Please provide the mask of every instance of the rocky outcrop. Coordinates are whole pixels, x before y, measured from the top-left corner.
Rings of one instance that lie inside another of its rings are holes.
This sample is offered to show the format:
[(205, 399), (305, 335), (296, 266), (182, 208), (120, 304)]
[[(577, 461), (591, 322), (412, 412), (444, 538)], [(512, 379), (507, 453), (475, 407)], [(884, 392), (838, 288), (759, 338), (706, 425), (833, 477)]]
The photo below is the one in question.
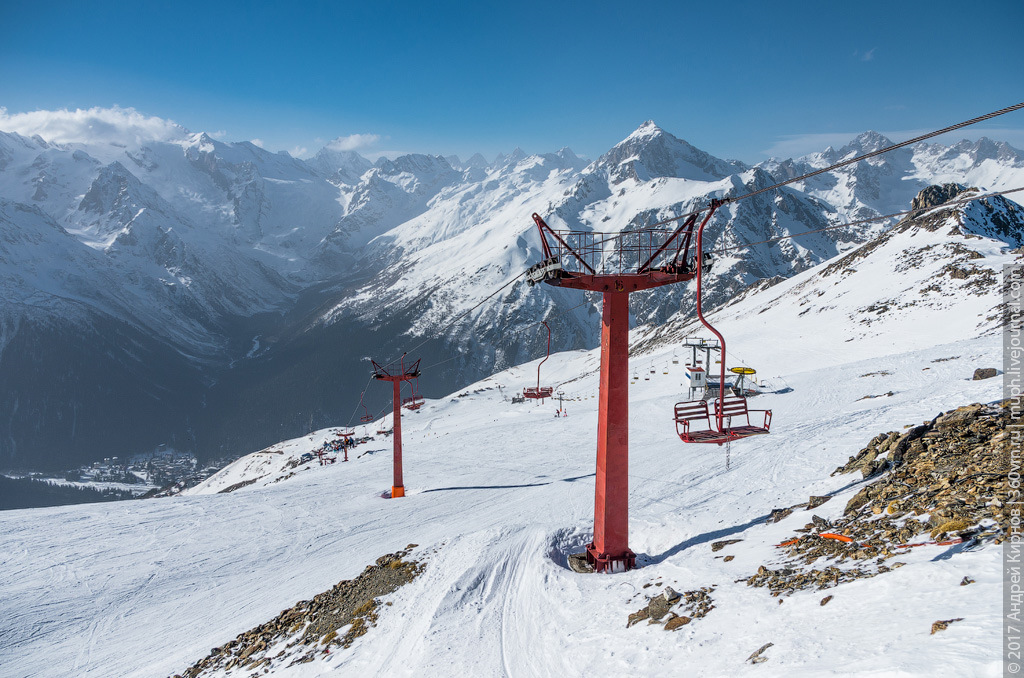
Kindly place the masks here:
[[(782, 567), (770, 568), (763, 565), (746, 581), (749, 586), (766, 587), (776, 596), (804, 589), (827, 589), (855, 579), (873, 577), (899, 567), (904, 563), (889, 561), (910, 548), (967, 544), (1002, 543), (1010, 529), (1008, 462), (1011, 444), (1007, 427), (1018, 424), (1007, 401), (995, 406), (973, 404), (939, 415), (924, 424), (875, 436), (864, 449), (832, 475), (859, 472), (866, 478), (877, 478), (849, 500), (842, 516), (831, 521), (816, 515), (798, 531), (799, 535), (778, 545), (785, 555)], [(807, 569), (822, 558), (830, 563), (822, 569)]]
[[(174, 678), (197, 678), (222, 672), (229, 675), (237, 671), (239, 675), (262, 674), (274, 668), (310, 662), (319, 654), (327, 654), (333, 646), (346, 648), (375, 625), (382, 607), (390, 606), (391, 602), (382, 603), (379, 599), (416, 578), (424, 569), (424, 564), (415, 560), (404, 560), (417, 545), (412, 543), (404, 550), (382, 556), (354, 579), (341, 581), (331, 589), (281, 612), (275, 619), (239, 635), (234, 640), (211, 650), (210, 654)], [(338, 634), (347, 625), (346, 632)]]

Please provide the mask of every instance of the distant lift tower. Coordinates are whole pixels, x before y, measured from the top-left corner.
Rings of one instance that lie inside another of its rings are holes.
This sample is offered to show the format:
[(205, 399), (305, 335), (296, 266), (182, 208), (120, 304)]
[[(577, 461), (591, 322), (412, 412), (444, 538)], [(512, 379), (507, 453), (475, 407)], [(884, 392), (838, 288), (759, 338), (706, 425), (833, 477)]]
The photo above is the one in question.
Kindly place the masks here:
[(402, 455), (401, 418), (402, 400), (400, 391), (402, 382), (418, 378), (420, 374), (419, 369), (419, 359), (406, 368), (404, 364), (405, 353), (398, 364), (392, 363), (382, 366), (371, 360), (373, 371), (373, 378), (383, 381), (390, 381), (393, 385), (393, 482), (391, 498), (405, 497), (402, 473)]
[[(536, 213), (533, 219), (539, 231), (545, 259), (527, 271), (530, 285), (542, 282), (555, 286), (603, 293), (602, 331), (594, 529), (593, 541), (587, 546), (587, 559), (597, 572), (616, 572), (634, 568), (636, 556), (628, 547), (628, 361), (629, 293), (694, 279), (696, 267), (690, 252), (691, 241), (698, 231), (696, 214), (692, 215), (674, 231), (648, 229), (611, 234), (588, 231), (555, 231)], [(700, 226), (701, 230), (725, 200), (712, 200), (710, 208)]]

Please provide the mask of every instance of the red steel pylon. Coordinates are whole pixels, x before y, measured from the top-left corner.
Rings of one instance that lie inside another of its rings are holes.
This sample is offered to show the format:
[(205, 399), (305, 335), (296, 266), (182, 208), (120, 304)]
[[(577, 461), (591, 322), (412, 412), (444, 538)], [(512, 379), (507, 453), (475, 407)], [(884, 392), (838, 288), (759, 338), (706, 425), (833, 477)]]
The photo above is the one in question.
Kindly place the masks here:
[(420, 374), (419, 369), (420, 359), (407, 368), (404, 364), (404, 353), (397, 367), (394, 363), (382, 366), (371, 360), (373, 368), (373, 377), (378, 380), (389, 381), (393, 383), (393, 410), (394, 414), (393, 429), (393, 482), (391, 498), (405, 497), (402, 470), (401, 410), (402, 402), (400, 390), (402, 382), (418, 378)]
[[(591, 232), (554, 231), (538, 214), (532, 214), (541, 238), (545, 259), (527, 271), (530, 285), (544, 282), (550, 285), (603, 293), (602, 334), (595, 501), (594, 539), (587, 547), (587, 559), (597, 572), (624, 571), (635, 567), (635, 555), (628, 546), (628, 367), (629, 293), (689, 280), (695, 276), (695, 262), (689, 260), (690, 241), (695, 232), (696, 214), (692, 216), (674, 231), (641, 230), (614, 235)], [(700, 227), (706, 225), (715, 211), (725, 201), (714, 199)], [(615, 266), (617, 271), (597, 272), (601, 266)]]

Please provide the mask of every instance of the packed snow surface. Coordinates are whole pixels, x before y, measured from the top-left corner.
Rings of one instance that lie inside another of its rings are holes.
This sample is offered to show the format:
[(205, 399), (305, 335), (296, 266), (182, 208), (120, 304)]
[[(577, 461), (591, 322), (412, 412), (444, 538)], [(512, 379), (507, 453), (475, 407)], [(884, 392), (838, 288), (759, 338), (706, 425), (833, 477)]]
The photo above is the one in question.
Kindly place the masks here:
[[(768, 511), (828, 493), (836, 496), (814, 512), (834, 518), (861, 486), (860, 477), (828, 475), (876, 434), (914, 424), (965, 403), (998, 400), (999, 380), (970, 381), (974, 367), (1000, 364), (998, 335), (962, 339), (956, 323), (932, 326), (931, 343), (890, 351), (889, 342), (862, 343), (851, 357), (835, 350), (830, 333), (793, 335), (773, 331), (775, 310), (756, 325), (734, 317), (721, 326), (747, 365), (774, 367), (760, 373), (782, 392), (760, 395), (752, 406), (774, 410), (773, 434), (732, 444), (728, 470), (723, 447), (681, 444), (673, 429), (670, 412), (686, 381), (671, 344), (634, 360), (636, 365), (656, 364), (655, 373), (631, 386), (630, 546), (638, 555), (638, 570), (607, 576), (573, 574), (565, 558), (588, 542), (592, 525), (598, 360), (596, 352), (557, 353), (543, 366), (543, 380), (566, 391), (568, 417), (556, 419), (554, 403), (512, 405), (501, 396), (533, 382), (535, 362), (495, 375), (403, 418), (406, 498), (382, 499), (391, 484), (391, 442), (381, 437), (357, 448), (349, 463), (305, 464), (286, 472), (283, 465), (333, 438), (333, 430), (319, 431), (247, 457), (206, 484), (212, 493), (241, 480), (264, 479), (227, 494), (200, 494), (169, 499), (3, 512), (0, 516), (0, 676), (158, 676), (179, 673), (217, 646), (358, 572), (380, 555), (416, 542), (425, 573), (391, 597), (378, 625), (348, 649), (274, 673), (289, 676), (350, 675), (636, 675), (773, 676), (878, 675), (955, 676), (998, 674), (1000, 551), (995, 547), (960, 553), (957, 547), (920, 547), (900, 558), (906, 567), (828, 590), (836, 599), (822, 608), (820, 591), (798, 592), (781, 604), (766, 591), (735, 582), (778, 558), (774, 546), (811, 517), (800, 510), (778, 524), (764, 525)], [(682, 591), (714, 585), (712, 613), (673, 633), (642, 624), (626, 629), (626, 618), (661, 588), (642, 588), (654, 580)], [(744, 539), (727, 551), (736, 557), (728, 564), (710, 550), (712, 540)], [(768, 662), (755, 666), (743, 660), (769, 641)], [(933, 620), (965, 618), (937, 636), (929, 634)], [(967, 574), (978, 581), (968, 588), (956, 585)]]

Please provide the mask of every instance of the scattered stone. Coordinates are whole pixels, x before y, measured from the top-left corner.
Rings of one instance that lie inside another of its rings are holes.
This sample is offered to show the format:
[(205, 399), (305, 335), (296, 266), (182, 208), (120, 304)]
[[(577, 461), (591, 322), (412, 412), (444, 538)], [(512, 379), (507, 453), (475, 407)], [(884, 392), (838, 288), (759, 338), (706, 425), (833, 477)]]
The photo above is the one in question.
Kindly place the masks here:
[(963, 620), (963, 618), (956, 618), (954, 619), (937, 621), (932, 624), (931, 630), (931, 634), (934, 634), (939, 631), (945, 630), (951, 624)]
[(773, 509), (770, 514), (766, 522), (767, 524), (777, 523), (792, 514), (792, 509), (788, 508), (783, 508), (781, 509)]
[(824, 606), (833, 599), (833, 595), (828, 595), (823, 598), (820, 602), (820, 606)]
[(773, 646), (773, 643), (769, 642), (750, 655), (747, 659), (751, 664), (757, 664), (765, 662), (768, 658), (762, 656), (762, 653), (770, 647)]
[(742, 539), (730, 539), (720, 541), (712, 542), (711, 547), (712, 551), (716, 552), (729, 545), (736, 543), (742, 542)]
[(966, 576), (960, 581), (960, 586), (966, 586), (970, 584), (975, 583), (976, 580), (968, 576)]
[(728, 562), (732, 561), (735, 557), (736, 556), (730, 555), (723, 557), (723, 562)]
[(568, 567), (574, 572), (583, 574), (588, 573), (594, 573), (594, 568), (587, 560), (586, 553), (578, 553), (576, 554), (570, 554), (567, 559)]
[(829, 496), (810, 496), (809, 500), (807, 504), (807, 510), (815, 509), (828, 501), (833, 497)]
[(675, 615), (665, 623), (665, 630), (673, 631), (682, 626), (689, 624), (692, 620), (689, 616), (683, 616)]
[[(185, 678), (197, 678), (204, 675), (217, 674), (239, 667), (251, 671), (262, 667), (265, 674), (273, 667), (282, 667), (310, 662), (320, 653), (329, 653), (331, 647), (348, 647), (377, 623), (381, 603), (377, 598), (391, 593), (418, 576), (426, 566), (415, 560), (404, 560), (411, 551), (407, 549), (380, 557), (353, 580), (344, 580), (328, 590), (283, 611), (273, 620), (243, 633), (221, 647), (212, 649), (208, 655), (184, 672)], [(271, 657), (267, 650), (297, 635), (285, 648)]]
[(990, 378), (997, 376), (997, 370), (994, 368), (979, 368), (975, 370), (972, 380), (982, 380)]
[(649, 612), (647, 607), (646, 607), (634, 613), (628, 614), (627, 624), (627, 628), (645, 619), (649, 619)]
[[(646, 619), (650, 625), (664, 623), (667, 630), (675, 630), (682, 626), (690, 623), (694, 620), (705, 617), (714, 607), (710, 593), (714, 591), (714, 587), (706, 587), (696, 590), (679, 593), (667, 585), (661, 594), (650, 599), (647, 605), (636, 612), (628, 615), (627, 622), (627, 628)], [(681, 605), (680, 611), (686, 611), (684, 616), (671, 611), (672, 606)]]

